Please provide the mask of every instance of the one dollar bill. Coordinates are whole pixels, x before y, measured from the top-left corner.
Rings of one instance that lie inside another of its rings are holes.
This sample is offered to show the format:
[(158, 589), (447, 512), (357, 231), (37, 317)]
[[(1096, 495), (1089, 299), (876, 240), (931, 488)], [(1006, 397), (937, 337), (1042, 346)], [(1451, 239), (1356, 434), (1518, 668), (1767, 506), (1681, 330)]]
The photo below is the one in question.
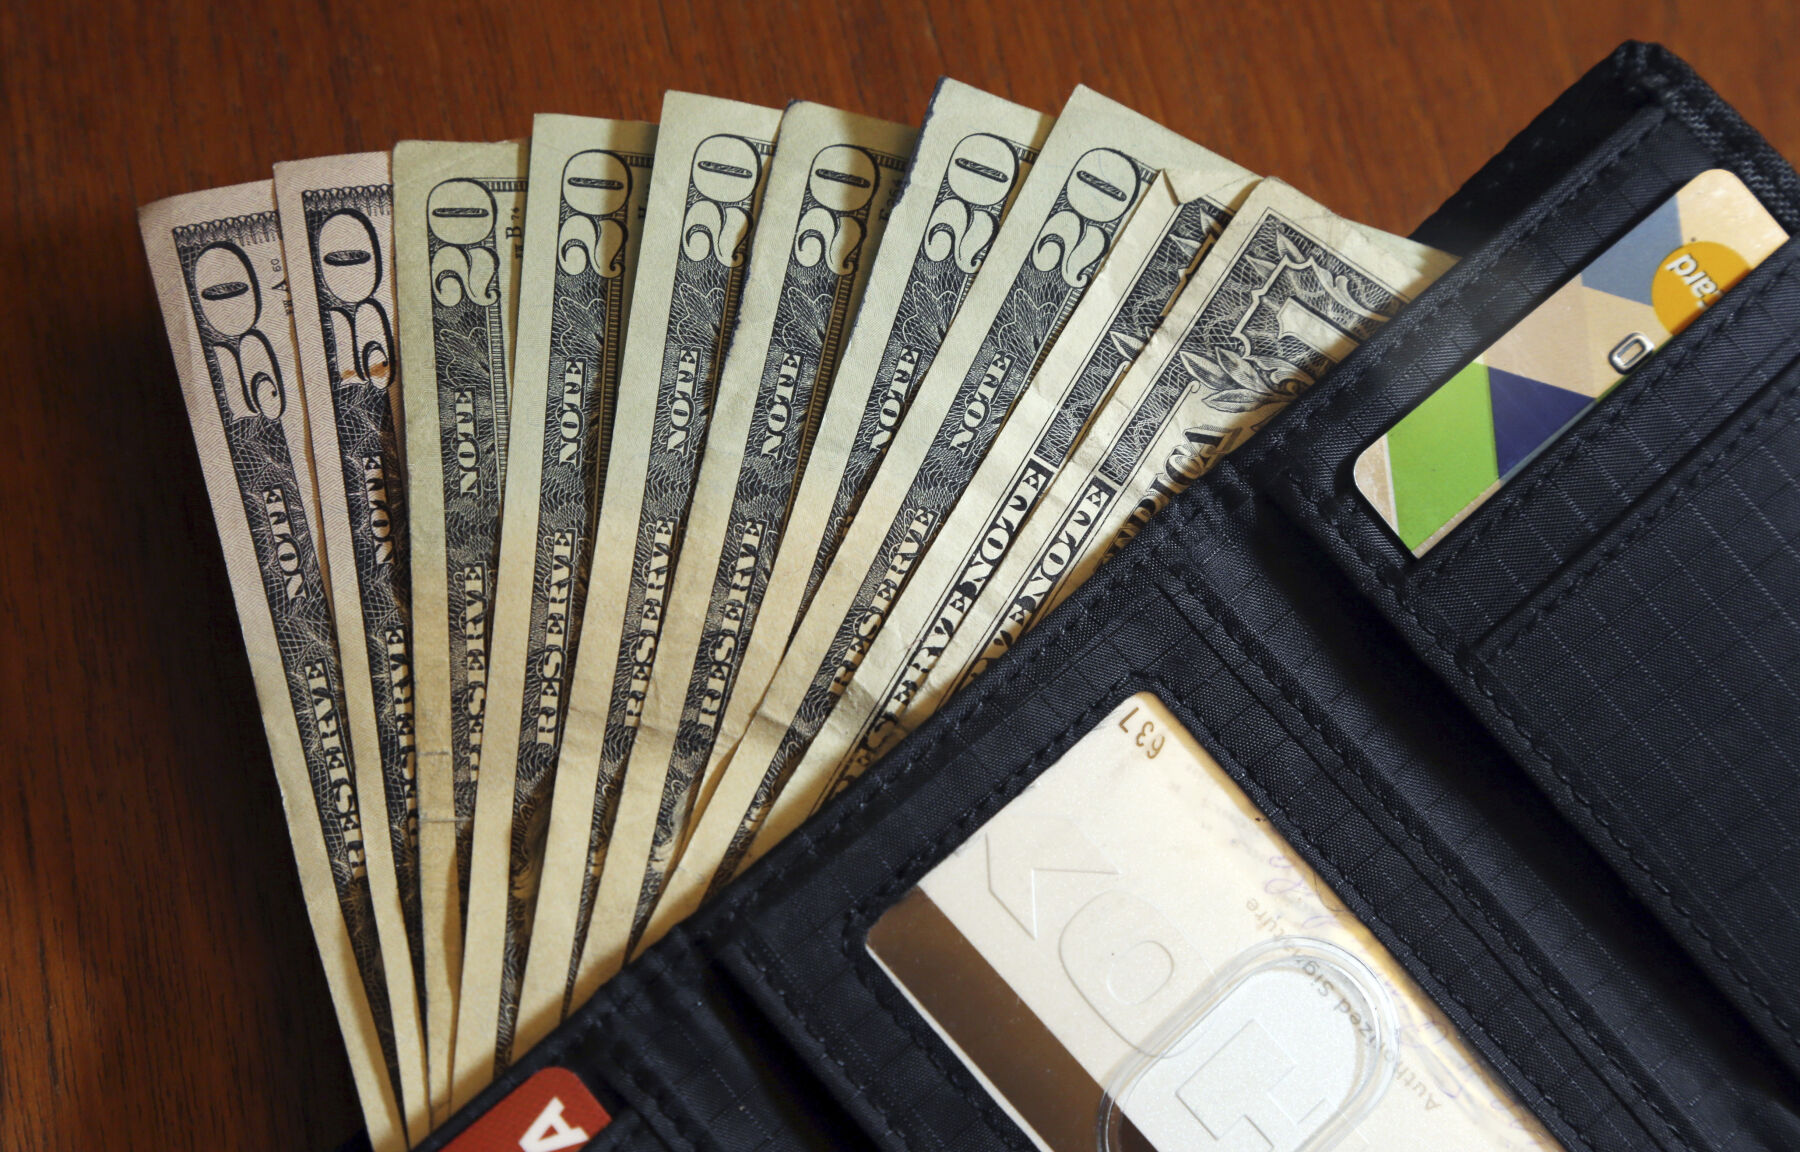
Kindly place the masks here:
[(509, 394), (526, 184), (526, 149), (518, 142), (472, 144), (410, 141), (398, 144), (393, 153), (396, 306), (407, 369), (403, 375), (416, 703), (421, 892), (432, 1106), (439, 1116), (448, 1117), (476, 793), (483, 757)]
[(387, 839), (385, 800), (378, 781), (366, 795), (351, 755), (343, 681), (318, 530), (319, 512), (288, 299), (288, 274), (272, 184), (266, 181), (174, 197), (141, 209), (140, 224), (222, 545), (309, 914), (373, 1146), (387, 1152), (425, 1135), (424, 1061), (415, 1015), (404, 1015), (414, 995), (410, 966), (384, 962), (380, 924), (403, 924), (389, 861), (385, 901), (378, 902), (372, 878), (374, 845)]
[(768, 162), (782, 115), (778, 110), (673, 91), (664, 97), (650, 184), (599, 520), (590, 584), (556, 772), (544, 866), (521, 994), (515, 1046), (529, 1047), (598, 986), (599, 973), (581, 960), (601, 873), (606, 864), (622, 769), (631, 749), (667, 609), (667, 596), (700, 461), (727, 338), (735, 322)]
[(718, 399), (669, 601), (669, 616), (622, 789), (612, 843), (586, 945), (603, 969), (619, 966), (645, 922), (683, 834), (696, 777), (705, 760), (753, 630), (812, 437), (914, 143), (913, 129), (804, 102), (787, 109), (772, 167), (739, 319), (720, 379)]
[(610, 423), (655, 143), (654, 124), (539, 114), (532, 135), (505, 490), (488, 707), (488, 740), (477, 800), (457, 1029), (455, 1102), (459, 1105), (510, 1065), (515, 1054), (514, 1032), (548, 822), (555, 763), (587, 587)]

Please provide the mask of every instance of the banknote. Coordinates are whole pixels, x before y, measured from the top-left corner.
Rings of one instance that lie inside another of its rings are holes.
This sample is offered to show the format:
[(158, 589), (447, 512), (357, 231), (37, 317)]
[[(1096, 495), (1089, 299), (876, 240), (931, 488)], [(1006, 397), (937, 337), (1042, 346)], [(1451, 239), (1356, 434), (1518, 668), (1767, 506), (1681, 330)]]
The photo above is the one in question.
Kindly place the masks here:
[(918, 380), (928, 369), (1054, 119), (946, 78), (933, 94), (905, 183), (892, 212), (809, 456), (744, 656), (714, 740), (687, 740), (684, 752), (691, 757), (710, 744), (704, 769), (699, 770), (690, 821), (704, 809), (723, 757), (735, 746), (785, 649), (793, 626), (822, 577), (875, 467), (890, 444)]
[[(222, 545), (309, 914), (372, 1143), (380, 1151), (403, 1149), (427, 1128), (424, 1069), (404, 927), (389, 850), (386, 802), (378, 768), (360, 773), (352, 758), (344, 685), (319, 534), (319, 511), (299, 365), (288, 308), (288, 269), (271, 181), (172, 197), (141, 209), (140, 225)], [(383, 958), (391, 939), (398, 963)]]
[[(1344, 220), (1277, 180), (1259, 184), (1165, 322), (1099, 415), (1071, 465), (1061, 474), (898, 723), (910, 730), (1011, 646), (1032, 622), (1059, 602), (1181, 490), (1251, 435), (1453, 263), (1445, 254)], [(813, 800), (828, 794), (840, 778), (830, 773)]]
[(458, 1018), (454, 1098), (459, 1105), (512, 1062), (517, 1009), (547, 828), (553, 772), (588, 582), (614, 396), (655, 145), (654, 124), (539, 114), (533, 126), (509, 429), (511, 445), (503, 498), (498, 591), (493, 610), (486, 748), (477, 801)]
[(544, 865), (521, 993), (514, 1047), (529, 1047), (594, 990), (599, 976), (580, 962), (612, 827), (620, 772), (629, 753), (665, 613), (666, 597), (702, 452), (726, 338), (734, 324), (766, 167), (782, 114), (777, 110), (672, 91), (664, 99), (647, 202), (599, 520), (586, 609), (577, 637), (583, 658), (576, 662), (556, 771)]
[(1089, 89), (1078, 87), (1056, 123), (916, 396), (739, 744), (728, 762), (686, 848), (711, 872), (708, 889), (735, 874), (777, 793), (854, 672), (916, 564), (980, 463), (1019, 394), (1080, 299), (1115, 238), (1163, 167), (1188, 168), (1215, 186), (1250, 173)]
[[(1099, 414), (1070, 464), (1059, 473), (908, 705), (910, 713), (892, 721), (905, 731), (935, 710), (947, 688), (973, 673), (970, 654), (1008, 645), (1036, 615), (1055, 605), (1170, 497), (1248, 437), (1450, 264), (1448, 256), (1343, 220), (1277, 180), (1259, 182)], [(767, 850), (847, 781), (860, 762), (822, 757), (802, 765), (757, 834), (752, 858)]]
[(451, 1070), (475, 802), (483, 749), (489, 667), (491, 606), (497, 568), (508, 397), (523, 230), (526, 150), (521, 143), (475, 144), (406, 141), (393, 152), (395, 285), (399, 332), (408, 368), (401, 380), (407, 451), (421, 890), (433, 1108), (446, 1117), (451, 1106)]
[(802, 768), (851, 756), (850, 773), (857, 773), (898, 738), (898, 719), (1000, 564), (1038, 501), (1069, 457), (1089, 419), (1152, 336), (1189, 277), (1255, 183), (1235, 176), (1218, 185), (1184, 171), (1166, 172), (1128, 224), (1091, 289), (1013, 413), (934, 544), (919, 565), (858, 670), (801, 761)]
[(752, 633), (797, 483), (850, 324), (883, 238), (891, 204), (903, 180), (915, 135), (912, 128), (800, 102), (785, 112), (735, 333), (720, 376), (718, 398), (668, 603), (669, 614), (623, 783), (607, 866), (602, 875), (586, 946), (603, 969), (618, 966), (644, 924), (685, 827), (694, 781), (729, 696), (745, 643)]

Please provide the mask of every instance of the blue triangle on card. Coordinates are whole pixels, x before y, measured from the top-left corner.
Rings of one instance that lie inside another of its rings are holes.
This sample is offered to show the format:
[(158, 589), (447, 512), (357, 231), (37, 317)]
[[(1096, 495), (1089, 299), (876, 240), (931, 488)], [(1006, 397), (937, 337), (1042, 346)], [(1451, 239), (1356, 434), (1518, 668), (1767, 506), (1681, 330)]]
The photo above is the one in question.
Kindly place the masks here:
[(1682, 243), (1680, 204), (1673, 196), (1581, 270), (1580, 282), (1585, 288), (1595, 289), (1646, 305), (1652, 305), (1651, 291), (1657, 265)]
[(1488, 366), (1498, 476), (1504, 478), (1525, 462), (1594, 402), (1590, 397)]

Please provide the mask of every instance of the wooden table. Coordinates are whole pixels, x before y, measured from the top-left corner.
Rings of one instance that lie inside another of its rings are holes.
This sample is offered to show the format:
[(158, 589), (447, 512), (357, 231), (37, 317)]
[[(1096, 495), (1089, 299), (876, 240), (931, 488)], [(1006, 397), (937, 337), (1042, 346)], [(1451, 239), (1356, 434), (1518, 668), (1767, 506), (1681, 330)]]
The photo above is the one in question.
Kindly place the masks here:
[(1405, 232), (1583, 70), (1628, 36), (1662, 40), (1684, 55), (1788, 155), (1800, 157), (1800, 7), (1787, 0), (1687, 4), (1586, 0), (1579, 4), (1352, 0), (1264, 5), (1140, 0), (1025, 12), (985, 0), (775, 0), (741, 7), (582, 5), (556, 0), (483, 4), (265, 0), (252, 4), (8, 1), (0, 15), (0, 87), (9, 178), (0, 245), (0, 609), (9, 631), (0, 648), (0, 1148), (333, 1148), (361, 1123), (305, 916), (219, 551), (135, 224), (135, 205), (182, 191), (266, 177), (274, 160), (389, 146), (397, 137), (497, 138), (527, 134), (535, 110), (653, 119), (667, 87), (775, 104), (799, 96), (916, 122), (938, 74), (948, 74), (1049, 111), (1084, 81), (1258, 171), (1277, 174), (1345, 214)]

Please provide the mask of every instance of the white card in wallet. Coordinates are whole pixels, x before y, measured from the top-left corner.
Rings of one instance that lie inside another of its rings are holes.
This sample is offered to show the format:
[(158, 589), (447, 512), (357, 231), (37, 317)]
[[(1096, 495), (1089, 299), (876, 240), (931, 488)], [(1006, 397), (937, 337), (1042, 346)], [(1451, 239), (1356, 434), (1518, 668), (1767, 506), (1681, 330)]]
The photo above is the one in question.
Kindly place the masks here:
[(1558, 1148), (1380, 943), (1299, 858), (1231, 778), (1151, 693), (1126, 700), (880, 918), (869, 934), (869, 951), (998, 1103), (1040, 1147), (1052, 1152), (1205, 1150), (1311, 1152), (1331, 1148), (1429, 1152)]

